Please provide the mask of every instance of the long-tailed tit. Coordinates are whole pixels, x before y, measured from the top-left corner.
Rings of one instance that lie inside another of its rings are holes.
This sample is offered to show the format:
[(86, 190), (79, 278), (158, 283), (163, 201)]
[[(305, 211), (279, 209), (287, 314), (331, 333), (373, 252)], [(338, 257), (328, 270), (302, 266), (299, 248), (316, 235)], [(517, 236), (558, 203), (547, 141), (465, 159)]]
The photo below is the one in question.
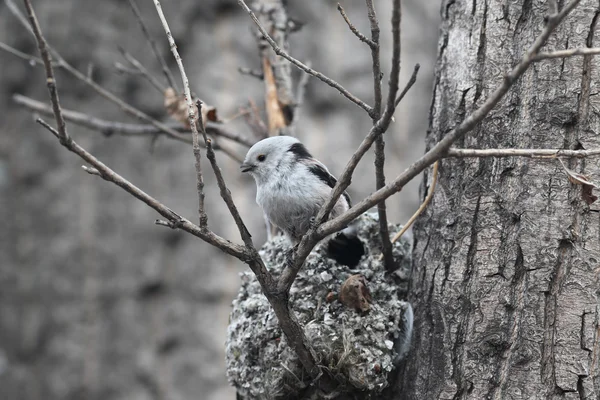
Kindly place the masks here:
[[(250, 173), (256, 181), (257, 189), (256, 200), (270, 222), (282, 230), (294, 245), (298, 243), (308, 230), (321, 207), (331, 194), (332, 189), (338, 180), (329, 173), (326, 167), (312, 156), (298, 139), (288, 136), (276, 136), (261, 140), (250, 148), (243, 163), (240, 167), (242, 171)], [(338, 199), (329, 217), (334, 218), (349, 209), (351, 205), (349, 195), (345, 193)]]

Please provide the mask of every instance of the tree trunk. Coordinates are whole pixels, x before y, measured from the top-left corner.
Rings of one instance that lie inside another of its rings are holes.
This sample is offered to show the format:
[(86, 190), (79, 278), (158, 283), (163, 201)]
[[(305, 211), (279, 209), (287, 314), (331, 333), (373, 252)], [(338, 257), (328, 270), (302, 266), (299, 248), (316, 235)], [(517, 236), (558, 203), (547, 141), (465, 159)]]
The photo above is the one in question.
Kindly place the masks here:
[[(415, 228), (414, 268), (412, 282), (412, 300), (415, 310), (415, 336), (410, 360), (401, 379), (403, 397), (411, 399), (600, 399), (599, 288), (600, 230), (599, 205), (584, 202), (581, 187), (570, 183), (558, 159), (498, 158), (443, 160), (434, 199)], [(548, 9), (547, 1), (525, 0), (506, 2), (447, 0), (442, 3), (442, 32), (427, 143), (430, 148), (480, 104), (502, 80), (503, 74), (515, 64), (543, 28)], [(600, 146), (597, 90), (598, 70), (592, 57), (547, 60), (533, 65), (486, 120), (457, 146), (471, 148), (529, 148), (584, 149)], [(600, 11), (598, 1), (584, 0), (548, 41), (547, 50), (597, 46), (596, 25)], [(598, 160), (564, 160), (567, 168), (597, 177)]]

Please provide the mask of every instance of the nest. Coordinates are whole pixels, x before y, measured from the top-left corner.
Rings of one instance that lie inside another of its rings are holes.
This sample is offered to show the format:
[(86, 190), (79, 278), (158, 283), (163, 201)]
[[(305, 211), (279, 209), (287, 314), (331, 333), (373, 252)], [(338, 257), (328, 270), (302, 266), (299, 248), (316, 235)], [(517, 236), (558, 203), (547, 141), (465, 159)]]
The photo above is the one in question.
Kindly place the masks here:
[[(339, 383), (339, 394), (360, 391), (367, 397), (381, 393), (391, 382), (394, 368), (407, 352), (412, 328), (412, 311), (409, 304), (400, 299), (406, 292), (406, 279), (411, 263), (411, 245), (406, 239), (395, 243), (393, 251), (399, 269), (393, 274), (387, 274), (380, 258), (379, 226), (376, 215), (365, 214), (354, 223), (358, 237), (364, 248), (364, 254), (352, 269), (329, 258), (327, 242), (320, 243), (307, 259), (290, 292), (291, 307), (317, 357), (322, 369)], [(237, 297), (233, 302), (226, 342), (226, 359), (228, 380), (237, 390), (240, 397), (247, 399), (285, 399), (302, 398), (301, 394), (310, 384), (310, 378), (304, 374), (302, 367), (279, 327), (277, 319), (253, 274), (245, 271), (241, 276), (242, 284)], [(359, 273), (365, 279), (371, 298), (369, 311), (362, 312), (346, 307), (337, 300), (337, 295), (346, 279)], [(260, 251), (268, 269), (276, 276), (282, 271), (290, 245), (284, 237), (278, 237), (267, 243)], [(401, 226), (390, 226), (390, 233), (398, 231)]]

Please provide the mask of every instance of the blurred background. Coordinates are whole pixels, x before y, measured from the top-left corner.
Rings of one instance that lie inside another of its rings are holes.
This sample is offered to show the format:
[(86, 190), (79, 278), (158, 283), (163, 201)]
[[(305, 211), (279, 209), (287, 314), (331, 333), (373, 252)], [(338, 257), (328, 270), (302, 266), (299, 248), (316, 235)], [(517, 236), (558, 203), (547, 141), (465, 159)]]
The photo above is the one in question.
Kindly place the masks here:
[[(225, 379), (224, 346), (230, 304), (239, 286), (238, 273), (247, 266), (187, 234), (154, 225), (158, 214), (114, 185), (81, 171), (82, 160), (62, 148), (54, 137), (34, 122), (32, 113), (16, 105), (11, 97), (17, 93), (48, 103), (43, 69), (0, 49), (0, 399), (235, 399), (235, 394)], [(168, 121), (161, 95), (144, 78), (116, 71), (115, 62), (126, 64), (117, 47), (121, 46), (140, 60), (159, 80), (164, 78), (126, 1), (64, 0), (32, 1), (48, 42), (81, 72), (92, 70), (94, 80), (132, 105), (160, 120)], [(161, 2), (182, 56), (193, 89), (204, 101), (217, 107), (222, 119), (233, 117), (251, 98), (263, 110), (264, 82), (238, 73), (238, 67), (261, 68), (251, 20), (233, 0), (165, 0)], [(67, 126), (73, 138), (120, 174), (180, 214), (196, 222), (197, 199), (192, 147), (161, 137), (154, 144), (150, 137), (109, 136), (71, 124)], [(396, 113), (396, 121), (386, 135), (387, 177), (392, 178), (423, 152), (439, 29), (438, 1), (405, 0), (403, 4), (401, 89), (410, 76), (415, 63), (421, 63), (419, 79)], [(288, 0), (289, 16), (306, 25), (290, 38), (291, 54), (336, 80), (368, 103), (372, 103), (371, 59), (368, 47), (354, 37), (337, 11), (335, 0)], [(298, 138), (337, 176), (370, 127), (371, 118), (333, 89), (311, 77), (297, 127)], [(59, 69), (56, 74), (63, 107), (114, 121), (136, 122), (82, 83)], [(254, 201), (255, 186), (250, 177), (240, 175), (238, 164), (219, 152), (218, 160), (257, 245), (265, 242), (262, 214)], [(209, 226), (219, 234), (240, 243), (239, 233), (220, 198), (208, 164), (204, 165)], [(35, 41), (0, 0), (0, 41), (25, 53), (38, 55)], [(391, 221), (402, 224), (417, 208), (420, 177), (387, 202)], [(349, 191), (356, 202), (375, 189), (373, 159), (371, 154), (360, 163)], [(391, 1), (375, 1), (382, 32), (382, 62), (386, 92), (391, 50), (390, 16)], [(175, 75), (180, 80), (152, 1), (138, 0), (140, 9)], [(369, 28), (364, 1), (346, 0), (341, 2), (353, 23), (368, 36)], [(250, 130), (242, 118), (235, 118), (226, 127), (250, 136)], [(245, 149), (233, 146), (242, 158)]]

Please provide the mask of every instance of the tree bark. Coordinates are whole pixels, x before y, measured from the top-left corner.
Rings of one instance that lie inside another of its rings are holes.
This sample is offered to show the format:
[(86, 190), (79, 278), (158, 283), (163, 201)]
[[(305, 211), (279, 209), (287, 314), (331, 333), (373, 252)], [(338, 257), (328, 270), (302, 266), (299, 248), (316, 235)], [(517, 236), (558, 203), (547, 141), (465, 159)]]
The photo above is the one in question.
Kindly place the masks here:
[[(557, 159), (509, 158), (447, 159), (441, 164), (439, 182), (432, 202), (415, 228), (414, 268), (412, 282), (412, 300), (415, 311), (415, 333), (412, 351), (399, 383), (404, 399), (598, 399), (600, 395), (599, 293), (600, 225), (598, 204), (588, 205), (582, 198), (581, 187), (570, 183)], [(444, 0), (442, 6), (442, 26), (427, 145), (431, 147), (478, 106), (501, 81), (503, 75), (518, 60), (544, 26), (544, 18), (548, 13), (548, 1), (528, 0), (507, 2)], [(598, 69), (591, 56), (543, 61), (533, 65), (484, 123), (457, 145), (469, 148), (530, 148), (585, 149), (600, 146), (597, 87)], [(548, 41), (547, 50), (598, 46), (596, 26), (600, 11), (598, 1), (584, 0)], [(570, 169), (597, 177), (597, 159), (564, 161)]]

